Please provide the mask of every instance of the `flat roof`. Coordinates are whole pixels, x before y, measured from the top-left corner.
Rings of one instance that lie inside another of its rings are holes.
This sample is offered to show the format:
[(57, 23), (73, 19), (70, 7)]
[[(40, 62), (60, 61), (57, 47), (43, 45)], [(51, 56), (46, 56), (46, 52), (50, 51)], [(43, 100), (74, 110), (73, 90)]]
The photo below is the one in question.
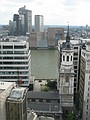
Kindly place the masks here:
[(59, 92), (52, 91), (50, 92), (38, 92), (32, 91), (28, 91), (27, 93), (27, 97), (30, 99), (59, 99)]
[(9, 98), (14, 99), (24, 98), (23, 97), (26, 90), (26, 88), (22, 87), (17, 87), (19, 88), (14, 88), (11, 92)]
[(16, 84), (13, 82), (0, 82), (0, 94), (7, 89), (9, 89), (7, 88), (13, 84)]

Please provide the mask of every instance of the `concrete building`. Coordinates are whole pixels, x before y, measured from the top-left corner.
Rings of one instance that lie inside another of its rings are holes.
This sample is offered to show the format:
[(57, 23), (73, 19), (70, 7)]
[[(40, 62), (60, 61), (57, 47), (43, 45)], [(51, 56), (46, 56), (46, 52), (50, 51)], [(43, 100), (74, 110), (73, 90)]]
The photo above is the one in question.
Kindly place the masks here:
[(19, 88), (14, 88), (11, 92), (9, 96), (6, 101), (6, 115), (7, 119), (5, 120), (27, 120), (27, 98), (26, 100), (27, 89), (22, 87), (17, 87)]
[(13, 21), (9, 20), (9, 35), (15, 35), (16, 31), (16, 21)]
[(81, 53), (81, 57), (80, 70), (80, 77), (79, 92), (80, 96), (79, 97), (79, 108), (82, 116), (82, 120), (89, 120), (90, 118), (90, 42), (89, 40), (86, 44), (86, 49), (82, 49)]
[(54, 47), (58, 45), (58, 40), (64, 40), (64, 29), (62, 28), (48, 28), (47, 32), (48, 34), (47, 41), (48, 47)]
[(25, 6), (20, 8), (19, 9), (18, 13), (19, 11), (20, 23), (21, 28), (20, 26), (21, 30), (21, 35), (26, 35), (26, 33), (28, 33), (32, 32), (32, 11), (31, 10), (27, 10)]
[(0, 82), (0, 120), (6, 120), (6, 100), (10, 93), (12, 89), (16, 86), (15, 83), (11, 82)]
[(44, 32), (44, 19), (43, 15), (35, 15), (35, 32)]
[(61, 102), (61, 106), (63, 110), (63, 115), (65, 116), (68, 112), (73, 111), (74, 105), (74, 73), (73, 60), (73, 56), (74, 50), (72, 45), (70, 41), (69, 30), (69, 25), (68, 28), (66, 39), (66, 42), (63, 43), (62, 46), (60, 53), (61, 51), (61, 59), (60, 57), (61, 61), (61, 64), (59, 70), (59, 78), (57, 82), (57, 89), (58, 87)]
[(16, 84), (18, 84), (22, 86), (30, 86), (28, 85), (33, 84), (33, 81), (30, 79), (32, 79), (31, 74), (31, 54), (29, 48), (29, 44), (26, 40), (25, 37), (11, 37), (7, 38), (1, 38), (0, 41), (0, 81), (16, 82)]
[(46, 33), (44, 32), (32, 32), (31, 31), (30, 36), (28, 39), (30, 47), (31, 48), (43, 48), (47, 47), (47, 42), (46, 38), (47, 40)]

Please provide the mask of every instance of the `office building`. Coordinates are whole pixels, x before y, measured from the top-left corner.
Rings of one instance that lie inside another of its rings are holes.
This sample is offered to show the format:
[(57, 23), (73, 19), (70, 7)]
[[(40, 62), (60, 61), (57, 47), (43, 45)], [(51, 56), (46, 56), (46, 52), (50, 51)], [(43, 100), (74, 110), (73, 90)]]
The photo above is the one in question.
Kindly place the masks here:
[(13, 17), (13, 21), (17, 22), (16, 23), (16, 27), (15, 30), (14, 35), (18, 35), (17, 36), (21, 33), (19, 33), (20, 28), (19, 23), (19, 15), (18, 14), (14, 14)]
[(35, 32), (44, 32), (44, 19), (43, 15), (35, 15)]
[(32, 78), (31, 75), (31, 54), (29, 48), (29, 44), (26, 40), (26, 37), (22, 36), (24, 37), (13, 37), (5, 38), (1, 38), (0, 43), (0, 81), (16, 82), (17, 85), (24, 86), (28, 86), (33, 83), (31, 79)]
[(9, 96), (6, 101), (6, 115), (7, 119), (5, 120), (27, 120), (27, 98), (26, 100), (27, 89), (22, 87), (18, 87), (13, 89), (12, 90)]
[(60, 40), (64, 40), (64, 29), (62, 28), (48, 28), (47, 33), (48, 33), (47, 37), (47, 41), (48, 47), (53, 47), (58, 46), (58, 41)]
[(42, 48), (47, 47), (47, 40), (46, 39), (45, 32), (31, 32), (30, 35), (29, 39), (28, 39), (30, 47), (31, 48), (40, 48), (38, 47)]
[(0, 82), (0, 120), (6, 120), (6, 100), (10, 93), (12, 89), (16, 86), (15, 83), (11, 82)]
[(86, 45), (86, 49), (82, 49), (81, 52), (81, 56), (80, 71), (80, 77), (79, 92), (79, 96), (80, 94), (79, 99), (79, 109), (81, 113), (82, 119), (83, 120), (89, 120), (90, 118), (90, 41), (87, 41)]
[(20, 16), (19, 20), (20, 18), (20, 23), (21, 35), (26, 35), (26, 33), (28, 33), (32, 32), (32, 11), (31, 10), (27, 10), (25, 6), (18, 9), (20, 10), (18, 11), (19, 13), (19, 18)]
[(13, 17), (13, 21), (10, 20), (9, 23), (9, 35), (14, 35), (15, 36), (22, 35), (26, 35), (28, 33), (32, 32), (32, 11), (27, 9), (26, 9), (25, 5), (24, 7), (19, 8), (18, 13), (19, 11), (19, 16), (18, 14), (14, 14)]
[(72, 45), (70, 41), (69, 30), (69, 25), (68, 28), (66, 39), (66, 42), (63, 43), (62, 46), (60, 53), (61, 52), (60, 56), (61, 55), (59, 59), (61, 59), (61, 64), (59, 70), (59, 77), (57, 83), (57, 87), (59, 91), (61, 104), (63, 111), (63, 113), (64, 115), (71, 111), (73, 111), (74, 105), (74, 71), (73, 60), (73, 56), (74, 50)]
[(9, 35), (15, 35), (16, 33), (16, 21), (13, 21), (9, 20)]

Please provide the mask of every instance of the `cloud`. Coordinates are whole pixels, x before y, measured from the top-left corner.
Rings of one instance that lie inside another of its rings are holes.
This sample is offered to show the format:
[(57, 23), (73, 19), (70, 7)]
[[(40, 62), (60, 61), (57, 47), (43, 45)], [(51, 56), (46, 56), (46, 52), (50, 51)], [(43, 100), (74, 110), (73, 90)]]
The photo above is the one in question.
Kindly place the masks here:
[(13, 19), (13, 14), (18, 14), (18, 10), (19, 8), (24, 6), (25, 4), (26, 8), (27, 9), (32, 10), (32, 14), (33, 18), (32, 20), (34, 25), (34, 15), (35, 15), (39, 14), (44, 16), (45, 25), (46, 24), (57, 24), (55, 25), (60, 24), (58, 25), (63, 24), (65, 24), (66, 22), (66, 25), (68, 20), (71, 24), (75, 25), (80, 24), (78, 25), (82, 24), (83, 25), (87, 23), (89, 26), (90, 24), (90, 15), (88, 14), (90, 10), (90, 0), (0, 0), (0, 24), (8, 24), (8, 21)]
[(76, 6), (78, 3), (78, 1), (76, 0), (64, 0), (63, 4), (66, 6), (71, 7), (69, 6), (73, 7), (71, 6)]

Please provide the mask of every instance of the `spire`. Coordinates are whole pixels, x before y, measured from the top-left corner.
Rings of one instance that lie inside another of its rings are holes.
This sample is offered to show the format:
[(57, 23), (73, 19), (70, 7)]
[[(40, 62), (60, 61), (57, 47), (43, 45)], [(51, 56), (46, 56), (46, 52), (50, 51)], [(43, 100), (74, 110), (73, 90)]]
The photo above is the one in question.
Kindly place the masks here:
[(67, 33), (66, 38), (66, 42), (70, 42), (70, 38), (69, 31), (69, 22), (68, 24)]

